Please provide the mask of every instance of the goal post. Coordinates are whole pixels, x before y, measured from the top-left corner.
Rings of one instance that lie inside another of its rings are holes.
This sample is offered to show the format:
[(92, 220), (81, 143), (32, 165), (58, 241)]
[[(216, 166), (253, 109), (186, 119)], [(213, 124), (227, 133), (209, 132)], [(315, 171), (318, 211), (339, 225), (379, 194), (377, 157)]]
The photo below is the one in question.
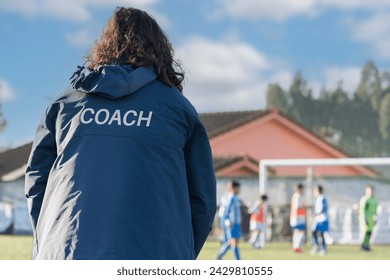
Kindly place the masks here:
[[(308, 159), (264, 159), (259, 161), (259, 194), (266, 194), (268, 189), (268, 168), (273, 167), (284, 167), (295, 166), (307, 167), (307, 178), (311, 178), (313, 172), (312, 168), (318, 166), (377, 166), (390, 165), (390, 157), (380, 157), (376, 158), (330, 158)], [(265, 230), (262, 234), (262, 241), (265, 246), (266, 240), (266, 234)]]

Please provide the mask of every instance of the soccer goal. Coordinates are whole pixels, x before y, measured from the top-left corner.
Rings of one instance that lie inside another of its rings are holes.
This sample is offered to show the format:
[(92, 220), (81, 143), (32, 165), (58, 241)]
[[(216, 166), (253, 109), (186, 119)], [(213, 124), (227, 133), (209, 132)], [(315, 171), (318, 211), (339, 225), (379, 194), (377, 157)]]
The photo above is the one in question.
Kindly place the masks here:
[[(384, 157), (382, 158), (341, 158), (303, 159), (266, 159), (259, 161), (259, 193), (261, 194), (268, 193), (268, 191), (270, 180), (268, 173), (272, 168), (281, 167), (306, 167), (306, 197), (309, 206), (313, 206), (314, 200), (313, 189), (314, 185), (313, 180), (313, 171), (316, 167), (337, 166), (356, 166), (365, 167), (386, 166), (390, 166), (390, 157)], [(390, 197), (383, 197), (385, 207), (384, 211), (390, 211)], [(266, 232), (263, 232), (262, 241), (265, 246), (266, 239), (265, 236), (267, 236)], [(385, 188), (387, 193), (390, 193), (389, 188)], [(385, 226), (390, 230), (390, 224)], [(272, 197), (270, 200), (270, 204), (272, 204)]]

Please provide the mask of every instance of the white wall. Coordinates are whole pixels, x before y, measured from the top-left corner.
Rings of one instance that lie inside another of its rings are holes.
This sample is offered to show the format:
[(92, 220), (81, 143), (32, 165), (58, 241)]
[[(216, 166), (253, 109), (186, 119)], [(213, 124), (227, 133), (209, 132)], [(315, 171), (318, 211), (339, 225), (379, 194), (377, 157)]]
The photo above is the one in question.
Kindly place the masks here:
[[(24, 177), (19, 179), (11, 182), (0, 182), (0, 202), (5, 202), (12, 205), (12, 217), (14, 224), (14, 234), (32, 234), (32, 229), (30, 223), (27, 207), (27, 201), (24, 194)], [(2, 210), (0, 207), (1, 214), (0, 212), (0, 216), (4, 217), (4, 223), (6, 223), (6, 218), (5, 208)]]

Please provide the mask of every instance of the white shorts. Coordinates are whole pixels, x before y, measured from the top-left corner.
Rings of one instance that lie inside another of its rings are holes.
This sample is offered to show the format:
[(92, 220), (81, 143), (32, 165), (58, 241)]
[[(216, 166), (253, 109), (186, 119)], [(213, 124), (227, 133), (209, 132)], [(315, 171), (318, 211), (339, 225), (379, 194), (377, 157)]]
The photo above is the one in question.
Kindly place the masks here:
[(253, 231), (255, 230), (262, 231), (264, 230), (264, 223), (260, 223), (256, 221), (250, 221), (250, 230)]

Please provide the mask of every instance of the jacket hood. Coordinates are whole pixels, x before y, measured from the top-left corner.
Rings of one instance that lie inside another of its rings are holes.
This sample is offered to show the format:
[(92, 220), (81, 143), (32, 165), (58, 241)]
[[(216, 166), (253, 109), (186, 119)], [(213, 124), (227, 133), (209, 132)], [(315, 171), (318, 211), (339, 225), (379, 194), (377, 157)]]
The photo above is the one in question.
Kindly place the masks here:
[(153, 68), (137, 67), (127, 64), (125, 65), (120, 64), (116, 65), (106, 65), (100, 66), (95, 70), (91, 70), (87, 67), (82, 66), (78, 66), (78, 70), (74, 73), (70, 79), (71, 81), (71, 86), (78, 91), (90, 94), (95, 94), (110, 99), (117, 99), (131, 94), (148, 84), (157, 78), (157, 76)]

